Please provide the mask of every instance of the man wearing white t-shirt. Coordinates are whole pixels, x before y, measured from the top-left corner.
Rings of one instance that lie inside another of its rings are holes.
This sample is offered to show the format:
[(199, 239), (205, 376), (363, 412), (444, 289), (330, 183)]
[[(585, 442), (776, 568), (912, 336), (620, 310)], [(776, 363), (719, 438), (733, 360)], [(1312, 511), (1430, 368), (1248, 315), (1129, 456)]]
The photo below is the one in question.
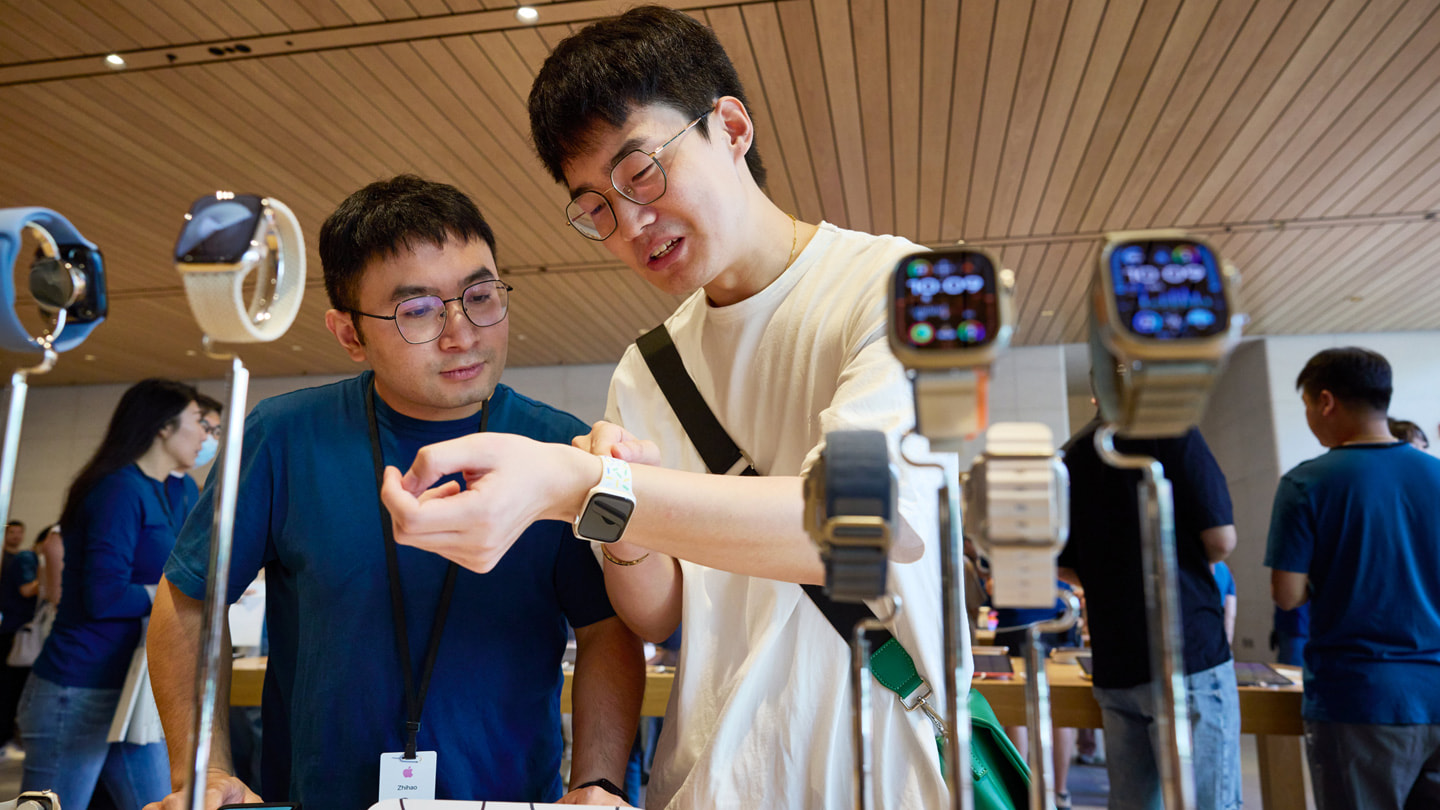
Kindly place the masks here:
[[(628, 349), (612, 379), (606, 417), (573, 449), (483, 435), (423, 449), (407, 475), (389, 470), (384, 491), (401, 542), (428, 548), (476, 570), (489, 570), (515, 540), (517, 529), (540, 517), (574, 519), (607, 466), (597, 456), (630, 462), (635, 504), (621, 541), (602, 547), (607, 588), (617, 612), (636, 632), (653, 642), (668, 637), (683, 620), (685, 639), (646, 802), (650, 807), (847, 808), (855, 806), (847, 645), (799, 585), (824, 582), (824, 569), (802, 522), (802, 475), (818, 458), (826, 432), (842, 429), (884, 429), (894, 449), (914, 420), (909, 384), (886, 343), (886, 284), (897, 259), (918, 249), (907, 241), (796, 221), (767, 198), (752, 123), (735, 69), (711, 30), (673, 9), (642, 7), (588, 27), (556, 46), (530, 93), (532, 134), (547, 169), (573, 196), (566, 214), (581, 236), (597, 240), (658, 289), (688, 298), (665, 323), (695, 384), (719, 421), (763, 477), (711, 476), (635, 347)], [(937, 477), (907, 466), (901, 470), (900, 524), (888, 586), (905, 607), (890, 627), (944, 706), (936, 506)], [(931, 724), (920, 711), (906, 712), (892, 692), (874, 688), (874, 768), (880, 808), (939, 807), (948, 803)], [(421, 497), (426, 485), (452, 472), (465, 472), (469, 489), (443, 488)]]

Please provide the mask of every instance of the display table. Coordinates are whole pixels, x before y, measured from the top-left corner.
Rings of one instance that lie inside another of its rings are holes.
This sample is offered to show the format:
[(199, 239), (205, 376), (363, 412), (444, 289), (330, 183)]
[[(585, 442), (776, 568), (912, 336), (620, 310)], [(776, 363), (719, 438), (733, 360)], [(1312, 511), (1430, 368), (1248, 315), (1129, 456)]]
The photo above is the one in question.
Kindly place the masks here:
[[(1241, 733), (1256, 734), (1262, 806), (1270, 810), (1306, 810), (1303, 763), (1300, 668), (1275, 665), (1275, 669), (1296, 683), (1288, 687), (1239, 687)], [(1051, 716), (1054, 727), (1101, 728), (1103, 724), (1099, 706), (1094, 700), (1090, 682), (1077, 664), (1059, 664), (1051, 661), (1047, 668), (1050, 687)], [(1016, 674), (1009, 680), (975, 679), (972, 686), (987, 698), (1002, 726), (1025, 726), (1024, 661), (1013, 657), (1012, 662)]]
[[(231, 706), (258, 706), (261, 702), (263, 683), (267, 659), (263, 657), (248, 657), (234, 660), (230, 701)], [(646, 685), (641, 708), (641, 716), (662, 717), (665, 712), (674, 678), (674, 668), (648, 667), (646, 675)], [(571, 685), (572, 672), (567, 671), (564, 676), (564, 685), (561, 697), (561, 713), (570, 713)]]
[[(1278, 671), (1296, 681), (1294, 686), (1278, 688), (1240, 687), (1239, 694), (1242, 733), (1256, 734), (1262, 805), (1270, 810), (1304, 810), (1306, 805), (1303, 767), (1300, 670), (1293, 667), (1275, 666)], [(1098, 728), (1103, 726), (1099, 707), (1094, 700), (1091, 685), (1078, 665), (1048, 662), (1052, 716), (1055, 727)], [(972, 685), (988, 699), (1002, 725), (1025, 726), (1024, 661), (1018, 657), (1012, 661), (1017, 675), (1008, 680), (976, 679)], [(266, 658), (244, 658), (235, 660), (231, 688), (231, 706), (248, 706), (260, 704)], [(648, 668), (641, 714), (645, 716), (664, 716), (674, 678), (674, 669)], [(570, 712), (571, 673), (566, 672), (561, 701), (562, 712)]]

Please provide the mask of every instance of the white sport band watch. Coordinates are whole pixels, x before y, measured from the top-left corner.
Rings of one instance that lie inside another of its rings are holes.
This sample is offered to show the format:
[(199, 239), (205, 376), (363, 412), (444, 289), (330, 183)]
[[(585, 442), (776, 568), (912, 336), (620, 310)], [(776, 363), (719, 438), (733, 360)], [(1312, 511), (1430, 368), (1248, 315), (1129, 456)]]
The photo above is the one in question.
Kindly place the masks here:
[(573, 522), (574, 532), (579, 539), (603, 543), (612, 543), (621, 539), (635, 507), (632, 472), (628, 463), (608, 456), (601, 456), (602, 474), (600, 481), (587, 492), (585, 503)]
[[(292, 324), (302, 303), (305, 278), (305, 250), (303, 234), (293, 211), (274, 198), (218, 192), (195, 202), (176, 245), (175, 261), (184, 281), (187, 298), (197, 322), (206, 335), (217, 341), (235, 343), (271, 342), (284, 334)], [(255, 279), (250, 300), (246, 302), (244, 286), (257, 267), (262, 275)]]

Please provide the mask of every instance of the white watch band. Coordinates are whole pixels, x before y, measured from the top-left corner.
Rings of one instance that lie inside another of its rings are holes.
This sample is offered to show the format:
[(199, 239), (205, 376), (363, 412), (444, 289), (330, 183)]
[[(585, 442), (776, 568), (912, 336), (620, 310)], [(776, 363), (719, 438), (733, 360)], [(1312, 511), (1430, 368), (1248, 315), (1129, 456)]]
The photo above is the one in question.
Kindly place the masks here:
[(985, 428), (987, 403), (987, 373), (985, 369), (960, 368), (941, 371), (920, 370), (915, 372), (912, 379), (916, 420), (916, 432), (928, 439), (933, 452), (955, 452), (961, 450), (965, 443), (979, 434)]
[(1056, 457), (1053, 435), (1048, 426), (1040, 423), (997, 423), (987, 430), (983, 477), (984, 492), (974, 494), (983, 500), (984, 550), (991, 563), (995, 605), (1007, 607), (1050, 607), (1054, 600), (1057, 555), (1068, 535), (1068, 480)]
[[(255, 301), (254, 306), (245, 300), (244, 287), (247, 277), (259, 267), (265, 273), (265, 261), (228, 271), (205, 270), (187, 271), (184, 266), (180, 267), (190, 307), (202, 331), (214, 340), (233, 343), (251, 343), (270, 342), (282, 336), (293, 323), (302, 302), (305, 279), (305, 249), (303, 235), (297, 219), (289, 208), (275, 198), (265, 198), (263, 215), (273, 229), (279, 253), (273, 291), (269, 301)], [(267, 245), (261, 245), (266, 253), (269, 249)]]

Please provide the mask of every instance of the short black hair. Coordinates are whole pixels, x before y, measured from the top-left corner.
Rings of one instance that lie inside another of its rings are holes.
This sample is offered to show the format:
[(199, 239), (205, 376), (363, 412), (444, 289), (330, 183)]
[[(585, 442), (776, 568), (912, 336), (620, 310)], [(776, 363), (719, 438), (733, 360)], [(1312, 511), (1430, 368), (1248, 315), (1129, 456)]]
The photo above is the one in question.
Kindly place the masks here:
[(1386, 423), (1391, 435), (1403, 442), (1413, 444), (1417, 441), (1425, 447), (1429, 446), (1428, 437), (1420, 426), (1412, 421), (1389, 418)]
[(6, 528), (14, 527), (25, 528), (24, 522), (17, 519), (11, 519), (6, 523)]
[[(713, 31), (685, 13), (649, 4), (594, 23), (560, 42), (545, 61), (533, 85), (528, 102), (532, 136), (539, 157), (555, 181), (565, 183), (563, 166), (586, 148), (598, 122), (621, 128), (635, 107), (658, 103), (673, 107), (692, 119), (705, 114), (722, 96), (733, 96), (750, 108), (736, 69)], [(766, 171), (754, 141), (745, 157), (752, 177), (761, 189), (766, 188)], [(697, 128), (708, 140), (708, 121), (702, 120)]]
[(218, 414), (223, 414), (223, 404), (216, 399), (205, 394), (197, 392), (195, 400), (202, 415), (208, 412), (214, 412)]
[(426, 180), (412, 174), (402, 174), (387, 180), (374, 182), (348, 196), (325, 221), (320, 230), (319, 249), (326, 291), (332, 308), (349, 312), (358, 306), (359, 282), (364, 267), (376, 256), (395, 256), (402, 248), (412, 249), (417, 244), (445, 245), (451, 239), (468, 242), (481, 238), (495, 254), (495, 240), (492, 230), (473, 201), (455, 186)]
[(1311, 358), (1297, 377), (1296, 386), (1313, 400), (1323, 391), (1327, 390), (1341, 403), (1349, 407), (1362, 407), (1382, 413), (1387, 412), (1393, 391), (1391, 367), (1387, 360), (1378, 353), (1358, 347), (1346, 347), (1321, 351)]

